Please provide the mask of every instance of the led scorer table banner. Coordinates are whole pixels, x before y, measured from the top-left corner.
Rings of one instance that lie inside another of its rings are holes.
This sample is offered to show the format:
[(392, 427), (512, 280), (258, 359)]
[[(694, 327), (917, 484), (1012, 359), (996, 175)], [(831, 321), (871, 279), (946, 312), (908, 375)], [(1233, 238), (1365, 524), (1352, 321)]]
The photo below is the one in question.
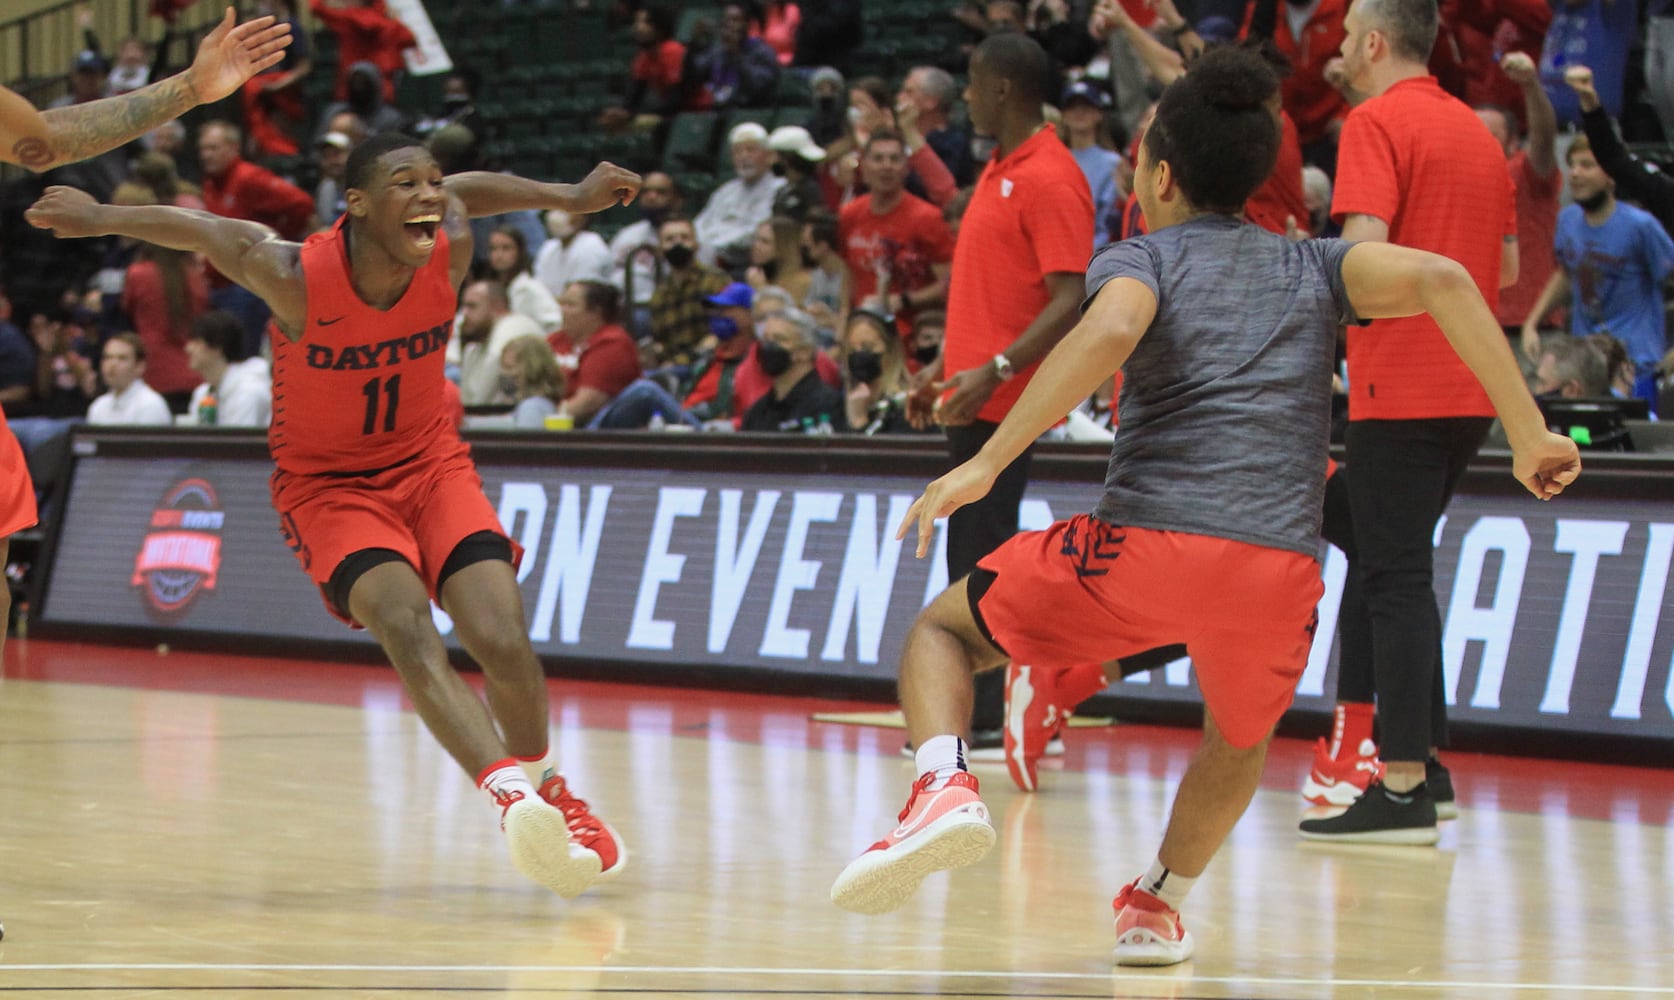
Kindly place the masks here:
[[(897, 653), (913, 617), (946, 583), (940, 532), (933, 556), (919, 561), (892, 533), (917, 490), (941, 468), (928, 453), (915, 458), (923, 473), (898, 472), (903, 463), (858, 460), (811, 472), (806, 462), (733, 471), (719, 448), (670, 468), (646, 468), (677, 443), (667, 434), (661, 451), (640, 441), (599, 464), (477, 445), (486, 491), (508, 531), (527, 550), (518, 574), (535, 650), (553, 657), (713, 669), (737, 666), (841, 677), (894, 678)], [(1437, 533), (1436, 590), (1444, 624), (1444, 663), (1454, 718), (1484, 724), (1656, 738), (1674, 738), (1674, 620), (1668, 581), (1674, 544), (1674, 497), (1565, 496), (1547, 505), (1507, 491), (1472, 491), (1469, 479)], [(255, 447), (178, 458), (83, 436), (39, 621), (49, 626), (91, 627), (157, 637), (196, 632), (279, 640), (372, 641), (331, 618), (284, 543), (267, 495), (268, 462)], [(1328, 710), (1333, 687), (1335, 621), (1345, 568), (1340, 552), (1326, 549), (1320, 628), (1310, 666), (1299, 686), (1297, 708)], [(1023, 508), (1025, 528), (1088, 509), (1096, 500), (1103, 462), (1088, 456), (1070, 476), (1035, 476)], [(1188, 660), (1117, 685), (1118, 695), (1174, 701), (1196, 698)]]

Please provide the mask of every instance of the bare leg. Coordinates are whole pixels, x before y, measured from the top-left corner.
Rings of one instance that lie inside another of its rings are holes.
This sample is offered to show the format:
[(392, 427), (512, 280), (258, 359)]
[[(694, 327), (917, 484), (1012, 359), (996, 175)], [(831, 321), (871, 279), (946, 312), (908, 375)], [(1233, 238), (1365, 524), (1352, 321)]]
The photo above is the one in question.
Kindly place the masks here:
[(972, 616), (966, 592), (967, 580), (963, 578), (951, 586), (921, 612), (908, 634), (902, 657), (899, 681), (899, 694), (910, 737), (916, 747), (936, 735), (964, 734), (969, 724), (973, 700), (972, 675), (1005, 665), (1007, 656), (984, 637)]
[(376, 565), (355, 582), (348, 598), (349, 612), (373, 634), (400, 675), (417, 712), (435, 738), (474, 780), (488, 765), (507, 757), (506, 749), (483, 703), (448, 662), (445, 646), (432, 621), (427, 590), (412, 567), (401, 561)]
[(527, 627), (513, 566), (500, 560), (483, 560), (454, 573), (444, 583), (441, 594), (442, 605), (452, 617), (462, 645), (484, 672), (489, 707), (503, 734), (506, 750), (518, 757), (538, 757), (548, 749), (548, 694), (543, 671), (529, 641)]
[(1200, 875), (1251, 802), (1259, 781), (1270, 737), (1265, 737), (1253, 747), (1239, 749), (1228, 743), (1206, 710), (1203, 742), (1180, 782), (1158, 860), (1171, 871), (1192, 879)]

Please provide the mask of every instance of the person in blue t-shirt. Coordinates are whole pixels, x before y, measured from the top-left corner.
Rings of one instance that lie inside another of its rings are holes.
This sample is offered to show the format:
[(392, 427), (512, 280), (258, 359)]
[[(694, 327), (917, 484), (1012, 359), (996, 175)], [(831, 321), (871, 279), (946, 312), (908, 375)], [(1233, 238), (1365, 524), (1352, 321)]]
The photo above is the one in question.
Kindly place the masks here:
[(1578, 137), (1566, 153), (1573, 202), (1559, 213), (1554, 249), (1559, 266), (1522, 327), (1523, 350), (1532, 358), (1538, 358), (1540, 320), (1568, 291), (1572, 333), (1580, 336), (1606, 331), (1625, 343), (1636, 371), (1634, 395), (1656, 406), (1656, 374), (1668, 349), (1661, 287), (1674, 271), (1674, 242), (1650, 213), (1615, 200), (1615, 183), (1599, 165), (1586, 138)]

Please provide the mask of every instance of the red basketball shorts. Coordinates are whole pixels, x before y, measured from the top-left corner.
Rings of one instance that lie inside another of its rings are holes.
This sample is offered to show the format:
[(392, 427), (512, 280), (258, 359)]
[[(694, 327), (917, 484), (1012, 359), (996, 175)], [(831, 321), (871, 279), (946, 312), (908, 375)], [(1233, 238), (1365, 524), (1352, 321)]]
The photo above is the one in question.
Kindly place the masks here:
[(1209, 713), (1232, 746), (1250, 747), (1264, 739), (1293, 700), (1295, 687), (1307, 663), (1323, 588), (1318, 562), (1308, 555), (1196, 534), (1109, 525), (1082, 514), (1045, 530), (1018, 534), (977, 564), (995, 575), (985, 591), (974, 595), (973, 605), (992, 638), (1015, 660), (1052, 668), (1117, 659), (1169, 644), (1185, 644)]
[[(467, 448), (462, 443), (435, 454), (423, 454), (397, 466), (369, 475), (348, 477), (298, 474), (275, 470), (269, 481), (273, 504), (280, 517), (282, 534), (306, 573), (325, 593), (335, 571), (349, 555), (366, 549), (386, 549), (395, 552), (417, 571), (435, 601), (439, 571), (460, 541), (481, 531), (505, 536), (496, 512), (489, 502)], [(356, 623), (327, 599), (328, 610), (352, 626)]]
[(0, 415), (0, 540), (37, 523), (37, 513), (34, 489), (24, 454), (15, 437)]

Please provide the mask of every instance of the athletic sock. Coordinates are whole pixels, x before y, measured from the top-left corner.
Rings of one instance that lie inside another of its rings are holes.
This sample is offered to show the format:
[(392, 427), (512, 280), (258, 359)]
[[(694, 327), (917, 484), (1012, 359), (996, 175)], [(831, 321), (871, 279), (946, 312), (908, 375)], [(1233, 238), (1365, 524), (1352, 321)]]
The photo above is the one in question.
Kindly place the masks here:
[(1102, 663), (1090, 663), (1069, 668), (1062, 673), (1058, 681), (1058, 687), (1060, 707), (1063, 712), (1070, 713), (1078, 705), (1105, 688), (1109, 683)]
[(1335, 706), (1333, 735), (1330, 750), (1333, 759), (1341, 759), (1345, 748), (1357, 755), (1364, 742), (1371, 740), (1375, 718), (1375, 705), (1371, 703), (1349, 702), (1340, 702)]
[(547, 777), (557, 774), (555, 753), (550, 746), (543, 754), (534, 756), (513, 758), (521, 769), (531, 784), (538, 789)]
[(532, 799), (536, 798), (536, 790), (515, 758), (507, 758), (488, 765), (477, 778), (478, 787), (488, 792), (496, 801), (496, 808), (502, 808), (499, 799), (506, 795), (519, 794), (526, 798)]
[(1197, 880), (1197, 877), (1187, 877), (1171, 871), (1157, 859), (1139, 882), (1138, 888), (1156, 897), (1171, 909), (1178, 911), (1187, 895)]
[(915, 761), (918, 774), (933, 773), (935, 777), (928, 790), (936, 790), (945, 786), (954, 774), (966, 771), (966, 743), (961, 737), (954, 735), (939, 735), (926, 741), (915, 751)]

